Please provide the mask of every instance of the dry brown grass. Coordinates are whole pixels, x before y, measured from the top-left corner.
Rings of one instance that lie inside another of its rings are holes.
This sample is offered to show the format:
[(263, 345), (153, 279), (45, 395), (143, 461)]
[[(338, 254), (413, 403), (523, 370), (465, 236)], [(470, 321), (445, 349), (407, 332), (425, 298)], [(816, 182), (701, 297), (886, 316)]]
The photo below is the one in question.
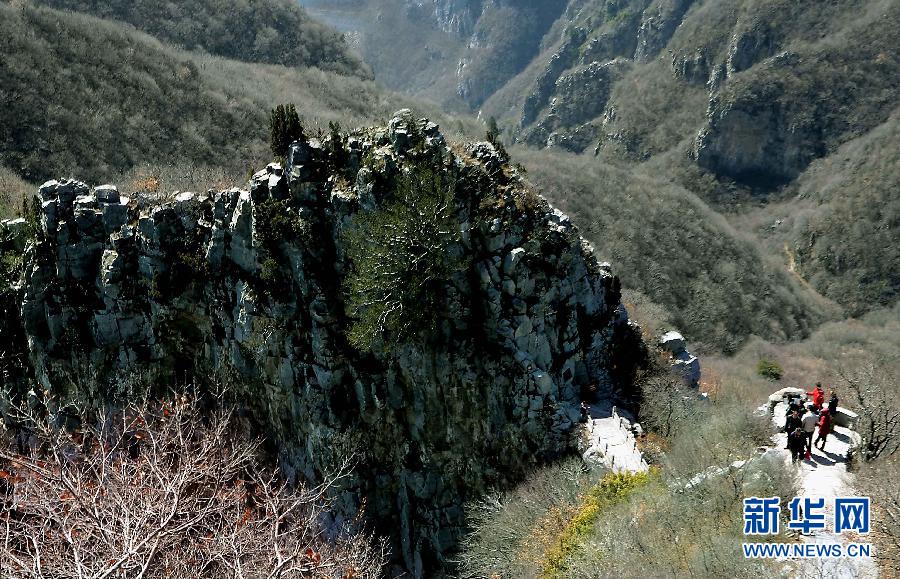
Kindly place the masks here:
[(13, 172), (3, 167), (0, 167), (0, 219), (21, 216), (23, 205), (23, 200), (36, 188), (23, 180)]
[(536, 569), (541, 567), (546, 558), (547, 554), (556, 544), (569, 523), (577, 512), (577, 504), (562, 504), (551, 507), (547, 513), (535, 522), (530, 532), (521, 543), (517, 556), (520, 561), (527, 565)]
[[(810, 388), (819, 381), (827, 391), (835, 386), (843, 404), (848, 401), (848, 392), (841, 392), (839, 370), (854, 368), (870, 359), (894, 355), (900, 350), (900, 306), (889, 310), (881, 310), (860, 318), (826, 323), (804, 341), (785, 344), (775, 344), (756, 338), (751, 339), (738, 353), (731, 357), (710, 355), (702, 358), (703, 380), (718, 380), (720, 393), (742, 400), (752, 408), (761, 403), (775, 390), (788, 386)], [(784, 372), (781, 380), (773, 381), (758, 375), (755, 367), (760, 359), (774, 360), (782, 366)]]

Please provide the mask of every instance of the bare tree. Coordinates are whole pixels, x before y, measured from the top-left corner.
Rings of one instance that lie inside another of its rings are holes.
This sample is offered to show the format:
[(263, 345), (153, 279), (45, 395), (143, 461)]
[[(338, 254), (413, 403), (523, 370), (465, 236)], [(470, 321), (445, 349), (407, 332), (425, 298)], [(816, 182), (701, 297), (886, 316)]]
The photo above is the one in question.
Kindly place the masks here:
[(329, 478), (321, 486), (288, 489), (273, 472), (262, 468), (257, 445), (237, 431), (227, 410), (203, 414), (195, 401), (182, 397), (171, 402), (134, 404), (104, 413), (92, 423), (80, 412), (81, 428), (60, 428), (62, 413), (46, 413), (45, 417), (21, 404), (11, 408), (21, 429), (6, 432), (7, 443), (0, 452), (0, 578), (93, 578), (216, 578), (377, 577), (384, 561), (383, 549), (368, 536), (351, 533), (347, 527), (328, 528), (326, 492), (340, 475)]
[(860, 418), (857, 429), (862, 439), (862, 456), (865, 461), (871, 461), (883, 455), (893, 455), (900, 447), (900, 405), (898, 401), (895, 365), (883, 360), (863, 364), (853, 371), (839, 370), (840, 376), (857, 403)]
[(900, 485), (896, 484), (900, 476), (900, 454), (878, 461), (861, 470), (859, 479), (865, 492), (870, 495), (875, 513), (873, 520), (876, 532), (874, 536), (877, 545), (879, 562), (888, 569), (900, 569)]
[(658, 357), (652, 359), (648, 368), (639, 372), (636, 380), (640, 387), (641, 396), (640, 417), (642, 426), (665, 437), (675, 436), (683, 425), (692, 425), (697, 418), (697, 394), (684, 385), (682, 379), (670, 370), (666, 361)]

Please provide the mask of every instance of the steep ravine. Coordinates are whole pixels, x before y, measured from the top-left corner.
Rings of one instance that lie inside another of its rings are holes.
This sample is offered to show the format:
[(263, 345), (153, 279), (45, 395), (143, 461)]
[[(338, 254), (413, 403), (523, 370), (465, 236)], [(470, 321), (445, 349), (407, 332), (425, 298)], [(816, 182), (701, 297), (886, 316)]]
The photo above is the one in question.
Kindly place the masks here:
[[(301, 139), (292, 146), (283, 166), (274, 163), (254, 176), (247, 189), (178, 194), (163, 203), (140, 195), (128, 199), (111, 186), (92, 188), (73, 180), (44, 183), (35, 197), (35, 238), (29, 241), (21, 283), (16, 286), (22, 320), (4, 319), (6, 341), (0, 347), (12, 352), (27, 350), (36, 381), (53, 392), (95, 402), (128, 394), (127, 384), (172, 387), (225, 380), (278, 447), (284, 467), (297, 476), (316, 479), (347, 456), (355, 456), (353, 472), (337, 495), (339, 513), (352, 517), (361, 509), (376, 530), (389, 536), (395, 558), (415, 576), (424, 576), (441, 566), (464, 531), (463, 502), (489, 489), (515, 483), (534, 465), (573, 450), (579, 435), (581, 390), (595, 384), (603, 399), (620, 404), (631, 397), (631, 375), (645, 348), (620, 301), (618, 281), (565, 215), (547, 205), (490, 144), (449, 145), (434, 124), (401, 110), (387, 126)], [(382, 333), (366, 347), (350, 339), (349, 277), (362, 269), (363, 256), (346, 245), (351, 232), (396, 207), (403, 175), (424, 173), (448, 185), (446, 254), (453, 257), (447, 275), (428, 281), (429, 319), (413, 320), (419, 329), (403, 338)]]

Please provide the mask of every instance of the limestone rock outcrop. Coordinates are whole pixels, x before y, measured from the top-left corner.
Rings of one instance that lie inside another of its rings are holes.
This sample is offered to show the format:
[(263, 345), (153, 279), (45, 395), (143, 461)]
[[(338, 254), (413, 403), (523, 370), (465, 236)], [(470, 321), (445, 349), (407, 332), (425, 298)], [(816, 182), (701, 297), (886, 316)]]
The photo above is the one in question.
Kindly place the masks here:
[[(199, 193), (183, 192), (166, 201), (125, 196), (112, 186), (91, 188), (76, 181), (48, 181), (37, 192), (39, 232), (27, 251), (21, 298), (22, 321), (36, 380), (52, 391), (94, 401), (128, 394), (136, 379), (170, 387), (225, 379), (255, 422), (277, 444), (287, 472), (314, 480), (352, 455), (355, 467), (336, 496), (339, 513), (349, 518), (361, 511), (377, 530), (391, 537), (393, 554), (413, 576), (425, 576), (440, 565), (464, 531), (463, 502), (491, 488), (513, 483), (535, 464), (575, 449), (581, 413), (579, 391), (590, 383), (609, 401), (628, 395), (631, 374), (644, 349), (620, 302), (618, 278), (599, 263), (570, 220), (529, 188), (488, 142), (462, 148), (448, 145), (436, 125), (402, 110), (387, 126), (295, 142), (283, 166), (274, 163), (253, 176), (247, 188)], [(453, 253), (460, 265), (433, 293), (440, 306), (426, 332), (403, 342), (385, 338), (370, 349), (357, 349), (348, 340), (347, 280), (357, 266), (348, 255), (344, 241), (363, 215), (377, 214), (393, 201), (400, 176), (420, 166), (452, 182)]]
[(633, 58), (637, 62), (648, 62), (658, 54), (665, 46), (674, 33), (677, 27), (681, 24), (682, 18), (693, 3), (693, 0), (657, 0), (644, 10), (640, 27), (637, 33), (637, 44)]
[(25, 218), (15, 218), (0, 220), (0, 238), (4, 239), (9, 241), (14, 249), (19, 251), (23, 251), (25, 246), (26, 240), (25, 234), (27, 226)]
[(532, 128), (524, 133), (523, 140), (531, 144), (541, 146), (559, 146), (575, 151), (581, 151), (597, 140), (599, 126), (587, 124), (604, 112), (614, 82), (620, 78), (629, 67), (630, 61), (620, 58), (607, 62), (594, 61), (584, 66), (579, 66), (559, 77), (555, 84), (554, 96), (550, 101), (549, 106)]
[[(543, 41), (544, 48), (526, 69), (485, 103), (486, 114), (505, 115), (512, 90), (519, 96), (508, 122), (518, 122), (511, 137), (536, 147), (559, 147), (582, 153), (592, 149), (606, 158), (641, 161), (669, 152), (680, 155), (686, 152), (706, 174), (766, 194), (796, 179), (815, 160), (835, 152), (836, 148), (885, 122), (897, 106), (898, 74), (892, 49), (897, 43), (897, 5), (876, 13), (857, 13), (850, 3), (804, 5), (794, 4), (779, 13), (753, 9), (746, 3), (675, 0), (572, 1)], [(620, 60), (629, 63), (623, 74), (605, 77), (585, 73)]]
[(701, 371), (699, 359), (688, 351), (686, 347), (686, 341), (682, 335), (676, 331), (668, 331), (660, 338), (659, 346), (670, 355), (671, 368), (674, 373), (682, 378), (683, 382), (688, 386), (694, 388), (698, 388), (701, 375)]
[(554, 92), (557, 81), (562, 73), (574, 64), (579, 54), (580, 48), (586, 38), (586, 31), (581, 28), (574, 28), (569, 36), (559, 49), (553, 54), (536, 80), (530, 92), (524, 101), (523, 110), (520, 120), (520, 126), (524, 128), (535, 121), (539, 113), (548, 103)]

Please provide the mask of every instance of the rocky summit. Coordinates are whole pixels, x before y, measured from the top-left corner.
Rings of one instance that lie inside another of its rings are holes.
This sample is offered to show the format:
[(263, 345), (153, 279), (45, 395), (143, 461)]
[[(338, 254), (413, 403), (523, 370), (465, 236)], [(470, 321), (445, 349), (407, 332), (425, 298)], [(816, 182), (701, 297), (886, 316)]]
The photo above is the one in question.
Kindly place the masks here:
[[(393, 556), (413, 576), (425, 576), (449, 557), (465, 528), (464, 501), (518, 481), (531, 466), (577, 448), (583, 391), (617, 403), (629, 398), (634, 368), (645, 349), (620, 300), (619, 282), (564, 214), (550, 206), (492, 144), (450, 145), (435, 124), (400, 110), (386, 127), (323, 134), (294, 141), (284, 159), (255, 174), (246, 189), (177, 193), (164, 199), (138, 192), (127, 198), (111, 185), (92, 188), (74, 180), (46, 182), (36, 194), (29, 226), (16, 229), (29, 234), (21, 282), (15, 286), (22, 309), (4, 321), (7, 336), (22, 336), (26, 343), (2, 345), (9, 350), (26, 352), (36, 383), (59, 395), (87, 401), (121, 399), (135, 388), (227, 385), (262, 431), (277, 443), (282, 463), (293, 476), (317, 481), (352, 455), (352, 465), (336, 496), (338, 516), (362, 517), (391, 538)], [(406, 243), (416, 258), (367, 262)], [(389, 262), (396, 280), (383, 294), (372, 293)], [(404, 292), (414, 299), (397, 301), (400, 316), (378, 306)], [(433, 215), (442, 215), (432, 229), (423, 226)]]

